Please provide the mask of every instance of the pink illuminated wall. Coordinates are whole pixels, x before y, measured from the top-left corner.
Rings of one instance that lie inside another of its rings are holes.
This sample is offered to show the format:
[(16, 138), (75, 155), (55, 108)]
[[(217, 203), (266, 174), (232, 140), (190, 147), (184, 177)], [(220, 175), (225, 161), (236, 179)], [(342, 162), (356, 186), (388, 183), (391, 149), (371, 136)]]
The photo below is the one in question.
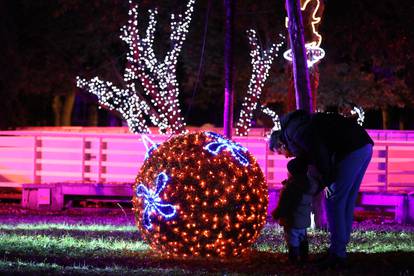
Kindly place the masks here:
[[(76, 182), (113, 183), (133, 182), (144, 158), (145, 148), (139, 135), (120, 133), (125, 129), (118, 128), (108, 129), (112, 132), (104, 133), (104, 128), (85, 129), (73, 131), (50, 131), (41, 130), (0, 132), (0, 186), (13, 187), (26, 183)], [(382, 131), (371, 130), (370, 135), (375, 139), (374, 155), (363, 182), (361, 189), (368, 191), (414, 191), (414, 132)], [(280, 182), (286, 177), (286, 159), (269, 151), (263, 129), (257, 129), (253, 131), (254, 136), (232, 138), (249, 149), (257, 159), (265, 174), (270, 188), (280, 186)], [(150, 135), (155, 142), (161, 142), (169, 137), (160, 135)]]

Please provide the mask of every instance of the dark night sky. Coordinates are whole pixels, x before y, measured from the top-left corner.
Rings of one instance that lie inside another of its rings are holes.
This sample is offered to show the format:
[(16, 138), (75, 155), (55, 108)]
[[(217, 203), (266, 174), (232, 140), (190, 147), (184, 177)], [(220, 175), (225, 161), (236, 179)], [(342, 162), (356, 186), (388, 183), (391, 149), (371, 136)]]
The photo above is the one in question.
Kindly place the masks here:
[[(63, 106), (65, 97), (74, 90), (76, 94), (76, 102), (72, 118), (74, 124), (88, 125), (91, 107), (96, 106), (96, 99), (74, 87), (76, 75), (92, 76), (96, 75), (115, 82), (124, 65), (126, 47), (118, 37), (120, 27), (126, 22), (127, 0), (100, 1), (62, 0), (5, 0), (0, 2), (0, 34), (2, 38), (0, 65), (0, 128), (10, 128), (27, 125), (53, 125), (56, 118), (56, 99), (61, 100)], [(371, 0), (326, 1), (320, 32), (323, 36), (322, 46), (328, 54), (320, 65), (320, 104), (325, 107), (338, 105), (348, 100), (366, 107), (368, 128), (381, 128), (381, 109), (388, 109), (390, 116), (390, 128), (398, 128), (402, 121), (406, 127), (414, 128), (413, 118), (413, 102), (414, 81), (413, 73), (414, 25), (413, 21), (414, 5), (412, 1)], [(192, 24), (180, 58), (178, 67), (183, 113), (190, 124), (221, 123), (223, 99), (223, 12), (222, 1), (199, 0), (196, 5)], [(245, 32), (247, 28), (257, 29), (263, 47), (275, 41), (278, 33), (287, 33), (283, 25), (285, 13), (283, 1), (250, 1), (238, 1), (236, 20), (235, 74), (236, 101), (235, 108), (237, 112), (246, 91), (251, 69)], [(267, 103), (280, 111), (285, 110), (288, 77), (285, 72), (285, 61), (280, 57), (275, 60), (265, 87), (263, 97)], [(156, 51), (160, 56), (168, 45), (168, 13), (182, 9), (186, 1), (147, 1), (142, 1), (142, 15), (146, 15), (145, 9), (159, 6), (160, 21), (158, 26)], [(107, 124), (107, 112), (99, 111), (99, 124)]]

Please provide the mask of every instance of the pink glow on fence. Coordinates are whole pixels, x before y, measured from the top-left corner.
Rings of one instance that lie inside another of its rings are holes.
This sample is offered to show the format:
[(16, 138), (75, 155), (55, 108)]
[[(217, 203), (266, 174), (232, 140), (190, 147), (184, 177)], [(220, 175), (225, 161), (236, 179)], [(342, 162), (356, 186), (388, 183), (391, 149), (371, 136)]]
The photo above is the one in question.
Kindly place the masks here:
[[(133, 183), (139, 168), (143, 162), (146, 149), (139, 135), (124, 133), (125, 128), (57, 128), (41, 129), (37, 128), (29, 131), (6, 131), (0, 132), (0, 186), (7, 187), (18, 187), (25, 183), (81, 182), (102, 183)], [(363, 182), (361, 190), (368, 191), (409, 192), (414, 190), (414, 132), (406, 131), (389, 131), (369, 130), (370, 134), (376, 142), (373, 158)], [(238, 142), (249, 149), (256, 158), (266, 176), (270, 188), (277, 188), (286, 176), (286, 159), (269, 151), (263, 129), (253, 129), (249, 137), (232, 137)], [(153, 142), (162, 143), (169, 136), (157, 135), (149, 135)], [(209, 129), (220, 133), (221, 129)]]

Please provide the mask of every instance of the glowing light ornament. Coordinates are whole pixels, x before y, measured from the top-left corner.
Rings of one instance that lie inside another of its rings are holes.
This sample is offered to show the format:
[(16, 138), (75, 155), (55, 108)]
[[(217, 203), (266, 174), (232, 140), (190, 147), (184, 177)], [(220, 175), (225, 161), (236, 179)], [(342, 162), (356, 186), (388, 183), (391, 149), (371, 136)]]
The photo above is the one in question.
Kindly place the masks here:
[[(306, 50), (307, 62), (307, 67), (309, 68), (311, 67), (325, 57), (325, 52), (323, 49), (318, 46), (314, 46), (310, 45), (313, 43), (306, 43), (305, 46)], [(291, 62), (292, 62), (292, 50), (290, 49), (286, 51), (285, 51), (283, 55), (285, 59)]]
[[(247, 149), (217, 134), (210, 132), (199, 132), (190, 134), (175, 136), (158, 146), (145, 161), (139, 172), (134, 187), (133, 208), (137, 225), (144, 239), (155, 250), (163, 254), (182, 257), (191, 256), (219, 257), (238, 256), (247, 250), (257, 238), (266, 220), (268, 200), (267, 185), (263, 174), (257, 162)], [(239, 160), (234, 152), (240, 151), (243, 157)], [(175, 210), (174, 215), (172, 210), (173, 206)], [(240, 161), (246, 160), (246, 164)]]
[(151, 155), (154, 150), (158, 148), (159, 144), (153, 142), (148, 136), (143, 134), (142, 136), (142, 140), (146, 149), (146, 153), (144, 159), (144, 161)]
[[(188, 31), (195, 0), (189, 0), (184, 14), (171, 15), (171, 23), (170, 48), (167, 52), (162, 62), (156, 58), (153, 47), (156, 22), (155, 18), (157, 14), (157, 10), (150, 10), (149, 23), (143, 38), (139, 35), (138, 22), (138, 5), (129, 1), (130, 7), (128, 24), (121, 28), (121, 39), (125, 41), (129, 47), (126, 66), (123, 76), (125, 87), (119, 88), (109, 82), (104, 82), (97, 78), (88, 80), (77, 77), (78, 87), (83, 88), (98, 96), (99, 103), (121, 113), (128, 123), (130, 130), (135, 133), (149, 133), (148, 123), (144, 118), (149, 117), (151, 122), (159, 127), (159, 132), (182, 133), (186, 131), (184, 120), (181, 114), (178, 98), (179, 92), (176, 71), (177, 60), (180, 53)], [(136, 81), (140, 82), (146, 95), (151, 99), (150, 105), (136, 90)]]
[[(247, 136), (251, 126), (251, 121), (253, 117), (253, 113), (256, 109), (257, 105), (260, 100), (262, 90), (265, 82), (269, 75), (269, 70), (275, 57), (277, 57), (279, 49), (283, 44), (283, 42), (276, 44), (272, 44), (268, 50), (262, 50), (258, 42), (257, 36), (255, 30), (247, 30), (250, 47), (250, 52), (252, 67), (252, 75), (248, 87), (247, 95), (244, 99), (237, 124), (236, 125), (236, 135), (243, 136)], [(281, 34), (280, 37), (284, 38)]]
[(362, 126), (364, 122), (365, 118), (365, 113), (362, 107), (356, 106), (355, 105), (351, 111), (350, 111), (352, 115), (358, 114), (357, 123)]
[[(320, 46), (322, 40), (322, 36), (318, 33), (316, 29), (316, 25), (320, 23), (322, 18), (317, 16), (318, 10), (320, 6), (320, 0), (306, 0), (301, 7), (302, 12), (307, 9), (308, 5), (312, 1), (316, 1), (315, 7), (312, 13), (311, 23), (313, 35), (316, 37), (316, 41), (313, 41), (305, 44), (306, 53), (307, 57), (307, 65), (309, 69), (311, 67), (325, 57), (325, 52)], [(292, 62), (292, 51), (293, 50), (289, 49), (283, 53), (283, 57), (288, 61)], [(288, 19), (286, 16), (285, 25), (288, 28)]]

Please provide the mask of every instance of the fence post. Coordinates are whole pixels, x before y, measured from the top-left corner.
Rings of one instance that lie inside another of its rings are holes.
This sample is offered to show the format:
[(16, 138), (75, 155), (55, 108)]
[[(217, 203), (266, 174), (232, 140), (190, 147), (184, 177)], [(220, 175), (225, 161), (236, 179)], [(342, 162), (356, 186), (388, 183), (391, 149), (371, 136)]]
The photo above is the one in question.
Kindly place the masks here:
[(86, 140), (85, 136), (82, 136), (81, 151), (81, 179), (82, 183), (85, 182), (85, 154)]
[(101, 135), (98, 139), (98, 149), (97, 158), (98, 166), (97, 164), (98, 174), (98, 183), (101, 183), (102, 179), (102, 138)]
[(386, 145), (385, 148), (385, 192), (388, 192), (389, 178), (389, 145)]
[(37, 147), (38, 139), (37, 135), (34, 135), (33, 138), (33, 164), (32, 179), (33, 183), (38, 183), (37, 168)]

